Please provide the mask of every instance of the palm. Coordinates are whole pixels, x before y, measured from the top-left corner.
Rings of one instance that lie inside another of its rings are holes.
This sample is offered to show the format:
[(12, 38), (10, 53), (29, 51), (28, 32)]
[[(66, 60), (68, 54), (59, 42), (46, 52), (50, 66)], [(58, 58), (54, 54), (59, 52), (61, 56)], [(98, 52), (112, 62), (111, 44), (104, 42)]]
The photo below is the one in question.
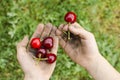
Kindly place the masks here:
[[(83, 52), (82, 45), (81, 41), (83, 40), (78, 37), (80, 36), (76, 36), (72, 34), (71, 35), (71, 39), (69, 40), (67, 39), (67, 35), (63, 34), (61, 38), (63, 40), (59, 40), (62, 42), (60, 42), (62, 46), (66, 53), (70, 53), (68, 55), (70, 56), (72, 60), (78, 63), (77, 61), (79, 61), (75, 59), (80, 59), (84, 56), (80, 54), (84, 53)], [(64, 42), (64, 46), (63, 44)]]
[[(21, 51), (18, 44), (17, 48), (18, 54), (17, 53), (18, 60), (22, 67), (24, 72), (27, 73), (27, 72), (31, 73), (35, 72), (33, 73), (37, 74), (41, 75), (39, 74), (46, 75), (48, 77), (50, 77), (51, 76), (53, 71), (55, 67), (55, 64), (57, 63), (49, 64), (47, 62), (43, 61), (39, 61), (39, 62), (35, 60), (34, 56), (33, 53), (34, 55), (33, 49), (30, 48), (30, 46), (29, 44), (27, 50), (23, 50), (22, 48)], [(57, 29), (50, 24), (48, 24), (45, 26), (42, 24), (40, 24), (37, 28), (33, 35), (31, 39), (35, 37), (40, 37), (41, 40), (48, 36), (49, 36), (53, 37), (54, 43), (53, 47), (50, 52), (55, 54), (57, 53), (58, 45), (58, 40), (56, 36), (54, 35), (56, 30)], [(24, 42), (27, 40), (22, 41)], [(23, 46), (25, 46), (24, 43)], [(22, 44), (21, 42), (20, 44)]]
[[(70, 57), (72, 60), (81, 65), (85, 65), (83, 64), (89, 61), (88, 60), (91, 56), (91, 54), (96, 53), (94, 52), (98, 53), (98, 50), (96, 42), (93, 35), (89, 32), (88, 32), (81, 27), (78, 23), (74, 23), (74, 24), (69, 25), (71, 26), (67, 25), (63, 25), (65, 24), (60, 25), (59, 30), (57, 30), (56, 34), (58, 35), (60, 40), (59, 39), (60, 43), (60, 44), (65, 51)], [(71, 39), (68, 40), (67, 38), (69, 37), (62, 31), (68, 31), (68, 29), (71, 33)]]

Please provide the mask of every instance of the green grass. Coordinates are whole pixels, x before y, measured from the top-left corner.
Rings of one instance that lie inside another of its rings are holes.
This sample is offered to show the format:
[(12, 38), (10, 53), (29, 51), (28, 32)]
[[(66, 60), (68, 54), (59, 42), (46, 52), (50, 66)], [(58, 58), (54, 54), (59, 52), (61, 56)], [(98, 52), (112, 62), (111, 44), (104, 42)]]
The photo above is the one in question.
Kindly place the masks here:
[[(56, 26), (57, 28), (61, 23), (65, 23), (64, 20), (64, 16), (66, 12), (70, 11), (74, 11), (77, 15), (77, 22), (83, 26), (84, 28), (93, 33), (94, 33), (100, 51), (103, 56), (119, 71), (120, 71), (120, 23), (120, 0), (0, 0), (0, 80), (22, 80), (24, 75), (16, 58), (16, 49), (15, 44), (23, 38), (23, 36), (27, 34), (31, 36), (34, 31), (36, 27), (39, 23), (43, 23), (45, 24), (50, 22)], [(63, 51), (60, 47), (58, 51), (58, 56), (56, 68), (51, 79), (52, 80), (92, 80), (91, 76), (81, 67), (73, 62), (71, 60)]]

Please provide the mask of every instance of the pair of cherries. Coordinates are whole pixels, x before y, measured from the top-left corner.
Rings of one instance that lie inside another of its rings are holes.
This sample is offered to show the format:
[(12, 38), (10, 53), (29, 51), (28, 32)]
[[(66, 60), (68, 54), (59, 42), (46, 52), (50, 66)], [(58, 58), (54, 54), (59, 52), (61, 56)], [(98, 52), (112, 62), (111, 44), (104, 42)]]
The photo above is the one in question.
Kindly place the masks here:
[(34, 38), (32, 39), (30, 44), (33, 49), (37, 50), (35, 55), (36, 55), (37, 58), (39, 58), (39, 60), (44, 60), (48, 62), (46, 63), (50, 63), (50, 64), (56, 61), (56, 57), (57, 58), (55, 54), (51, 53), (47, 53), (47, 49), (48, 50), (52, 49), (54, 44), (53, 39), (52, 37), (47, 37), (42, 41), (40, 41), (40, 38)]

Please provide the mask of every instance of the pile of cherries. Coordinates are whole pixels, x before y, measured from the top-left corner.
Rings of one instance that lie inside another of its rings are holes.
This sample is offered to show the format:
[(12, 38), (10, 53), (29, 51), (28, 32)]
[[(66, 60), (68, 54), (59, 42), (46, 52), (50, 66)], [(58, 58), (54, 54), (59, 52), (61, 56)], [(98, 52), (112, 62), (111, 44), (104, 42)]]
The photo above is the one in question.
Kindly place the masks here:
[(30, 43), (31, 47), (36, 50), (37, 50), (35, 54), (36, 58), (39, 58), (37, 59), (44, 61), (42, 60), (46, 61), (46, 62), (51, 64), (51, 63), (55, 62), (57, 57), (56, 56), (56, 55), (52, 53), (48, 53), (47, 51), (53, 48), (54, 42), (53, 43), (53, 38), (51, 37), (47, 37), (42, 41), (40, 41), (40, 38), (33, 38)]
[[(47, 37), (42, 41), (40, 41), (40, 38), (34, 38), (32, 39), (30, 44), (33, 49), (37, 50), (36, 54), (35, 52), (36, 58), (40, 59), (38, 60), (42, 60), (46, 61), (46, 62), (51, 64), (51, 63), (55, 62), (57, 57), (56, 56), (56, 55), (52, 53), (48, 53), (47, 51), (53, 48), (53, 43), (54, 45), (53, 38), (51, 37)], [(69, 12), (65, 15), (64, 19), (69, 25), (75, 22), (76, 20), (76, 14), (73, 12)], [(67, 36), (68, 34), (68, 38), (70, 38), (70, 33), (69, 30)]]

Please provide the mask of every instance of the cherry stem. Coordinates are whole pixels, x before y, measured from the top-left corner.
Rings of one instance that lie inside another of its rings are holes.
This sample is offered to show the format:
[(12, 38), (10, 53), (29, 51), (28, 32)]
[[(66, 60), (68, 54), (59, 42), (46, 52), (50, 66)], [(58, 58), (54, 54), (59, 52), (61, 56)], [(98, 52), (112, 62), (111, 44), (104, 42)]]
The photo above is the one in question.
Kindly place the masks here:
[[(68, 30), (68, 40), (72, 39), (70, 37), (70, 32)], [(68, 28), (70, 25), (70, 23), (68, 23)]]
[(38, 57), (39, 62), (40, 60), (44, 61), (42, 60), (48, 60), (48, 58), (41, 58), (42, 55), (40, 54), (38, 55), (39, 59)]
[(37, 61), (44, 61), (49, 59), (47, 58), (39, 58), (41, 57), (34, 59)]
[(72, 39), (70, 37), (70, 32), (68, 30), (68, 40)]
[(66, 35), (68, 34), (64, 31), (61, 31)]
[(40, 58), (40, 60), (45, 61), (43, 60), (48, 60), (48, 58)]

